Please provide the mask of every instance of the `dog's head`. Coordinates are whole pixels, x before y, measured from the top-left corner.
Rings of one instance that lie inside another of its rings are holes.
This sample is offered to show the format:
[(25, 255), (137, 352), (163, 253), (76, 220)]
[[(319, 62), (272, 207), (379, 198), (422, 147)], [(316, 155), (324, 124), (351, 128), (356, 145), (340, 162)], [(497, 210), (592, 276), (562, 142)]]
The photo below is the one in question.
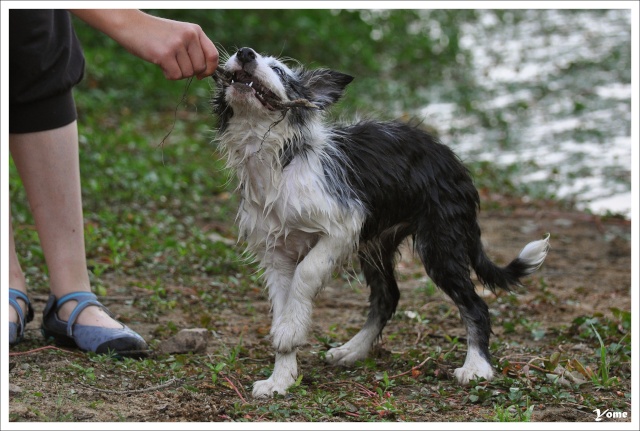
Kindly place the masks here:
[(213, 101), (215, 113), (219, 115), (223, 126), (233, 115), (234, 111), (250, 113), (254, 117), (280, 118), (282, 111), (292, 111), (301, 115), (304, 111), (323, 110), (338, 100), (343, 95), (345, 87), (353, 80), (353, 76), (327, 69), (307, 70), (301, 67), (290, 68), (281, 61), (271, 56), (262, 56), (252, 49), (244, 47), (240, 49), (227, 60), (222, 68), (222, 73), (217, 76), (217, 92)]

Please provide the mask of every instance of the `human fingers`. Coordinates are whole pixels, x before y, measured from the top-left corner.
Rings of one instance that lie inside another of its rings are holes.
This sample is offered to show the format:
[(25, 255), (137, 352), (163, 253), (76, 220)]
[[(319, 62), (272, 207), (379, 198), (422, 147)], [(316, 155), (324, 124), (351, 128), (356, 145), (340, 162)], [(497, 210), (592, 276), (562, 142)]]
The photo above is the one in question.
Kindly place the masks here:
[(202, 73), (198, 74), (198, 79), (202, 79), (206, 77), (210, 76), (214, 73), (218, 66), (219, 60), (219, 55), (218, 51), (212, 41), (208, 38), (203, 31), (200, 35), (200, 43), (204, 57), (206, 67)]
[(196, 75), (199, 76), (205, 72), (207, 68), (206, 60), (204, 50), (201, 44), (199, 37), (197, 37), (190, 42), (187, 48), (187, 52), (193, 70), (193, 74), (188, 76)]
[(194, 62), (193, 54), (187, 49), (178, 50), (175, 55), (176, 61), (178, 65), (180, 71), (180, 75), (176, 79), (181, 79), (193, 76), (195, 73), (196, 68), (194, 67), (193, 60)]
[(178, 47), (175, 53), (175, 57), (181, 70), (181, 76), (177, 79), (190, 77), (195, 75), (200, 79), (212, 75), (217, 67), (219, 55), (215, 46), (198, 25), (191, 24), (182, 28), (184, 29), (181, 37), (182, 45)]

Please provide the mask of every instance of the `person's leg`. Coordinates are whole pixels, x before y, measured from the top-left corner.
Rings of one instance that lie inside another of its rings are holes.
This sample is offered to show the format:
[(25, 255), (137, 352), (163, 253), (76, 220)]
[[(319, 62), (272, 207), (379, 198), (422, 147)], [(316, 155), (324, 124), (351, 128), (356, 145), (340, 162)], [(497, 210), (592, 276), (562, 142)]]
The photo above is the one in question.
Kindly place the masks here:
[[(15, 245), (12, 225), (10, 219), (9, 230), (9, 287), (27, 294), (25, 277), (23, 273), (15, 250)], [(11, 322), (18, 323), (18, 313), (13, 307), (9, 307), (9, 321)], [(27, 306), (22, 299), (17, 299), (18, 302), (26, 316)]]
[[(72, 292), (91, 291), (86, 262), (80, 180), (77, 125), (75, 121), (66, 126), (48, 131), (22, 134), (10, 134), (10, 152), (25, 188), (49, 271), (51, 293), (58, 298)], [(90, 306), (81, 313), (77, 322), (84, 325), (118, 328), (123, 327), (98, 307)], [(58, 315), (60, 319), (67, 320), (75, 307), (76, 301), (69, 301), (60, 308)], [(14, 252), (10, 262), (10, 273), (19, 281), (21, 272)], [(25, 289), (24, 277), (22, 277), (22, 288)], [(21, 289), (19, 284), (11, 287)], [(11, 243), (13, 246), (13, 236), (11, 231)]]

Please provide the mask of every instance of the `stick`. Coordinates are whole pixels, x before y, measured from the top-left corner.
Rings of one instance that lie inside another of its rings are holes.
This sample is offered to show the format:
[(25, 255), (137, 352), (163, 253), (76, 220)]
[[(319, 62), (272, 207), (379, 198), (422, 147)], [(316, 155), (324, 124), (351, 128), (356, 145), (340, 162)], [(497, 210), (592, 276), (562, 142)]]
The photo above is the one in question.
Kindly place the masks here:
[(77, 352), (64, 349), (56, 347), (56, 346), (55, 346), (50, 345), (46, 346), (27, 351), (21, 352), (10, 352), (9, 355), (10, 357), (15, 356), (20, 356), (27, 355), (41, 351), (50, 349), (57, 350), (67, 353), (73, 354), (77, 356), (84, 356), (84, 354)]
[(420, 368), (430, 360), (434, 360), (433, 359), (432, 357), (427, 357), (423, 362), (418, 365), (413, 367), (409, 370), (399, 374), (392, 376), (389, 377), (389, 379), (393, 379), (410, 373), (415, 370), (419, 369)]
[[(283, 110), (289, 109), (295, 107), (302, 107), (316, 109), (320, 109), (318, 106), (306, 99), (295, 99), (290, 101), (286, 101), (268, 100), (269, 104), (273, 106), (278, 109)], [(222, 68), (217, 68), (212, 77), (216, 82), (220, 82), (224, 85), (231, 85), (231, 75)]]
[(222, 373), (219, 374), (222, 375), (222, 376), (229, 384), (234, 390), (243, 402), (244, 403), (246, 404), (246, 400), (245, 399), (240, 392), (236, 386), (227, 376)]
[(103, 389), (88, 385), (81, 382), (77, 382), (81, 385), (87, 388), (100, 392), (104, 393), (117, 394), (127, 394), (147, 392), (165, 388), (170, 386), (180, 381), (181, 379), (173, 378), (163, 384), (158, 385), (150, 387), (140, 389), (128, 390), (119, 390)]

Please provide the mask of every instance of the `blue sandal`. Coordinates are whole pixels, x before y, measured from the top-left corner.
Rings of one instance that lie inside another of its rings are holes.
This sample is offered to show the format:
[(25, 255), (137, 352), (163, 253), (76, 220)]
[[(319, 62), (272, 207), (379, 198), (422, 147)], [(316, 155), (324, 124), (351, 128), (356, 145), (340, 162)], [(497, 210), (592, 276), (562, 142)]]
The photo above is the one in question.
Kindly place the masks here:
[[(16, 345), (24, 339), (24, 330), (27, 323), (34, 319), (34, 311), (30, 301), (26, 294), (18, 290), (10, 288), (9, 291), (9, 303), (16, 311), (18, 315), (18, 323), (13, 322), (9, 322), (9, 342), (10, 346)], [(24, 301), (27, 307), (27, 314), (25, 315), (22, 308), (18, 302), (19, 299)]]
[[(143, 357), (149, 352), (149, 347), (141, 336), (120, 322), (123, 328), (108, 328), (84, 325), (75, 323), (78, 317), (87, 306), (98, 306), (110, 316), (114, 318), (113, 314), (102, 304), (98, 301), (95, 294), (88, 292), (74, 292), (57, 299), (54, 295), (50, 296), (43, 314), (42, 333), (45, 338), (53, 338), (58, 345), (77, 347), (84, 351), (88, 351), (103, 354), (115, 354), (116, 356)], [(57, 313), (61, 306), (68, 301), (77, 301), (77, 305), (71, 314), (68, 321), (63, 321), (58, 318)]]

